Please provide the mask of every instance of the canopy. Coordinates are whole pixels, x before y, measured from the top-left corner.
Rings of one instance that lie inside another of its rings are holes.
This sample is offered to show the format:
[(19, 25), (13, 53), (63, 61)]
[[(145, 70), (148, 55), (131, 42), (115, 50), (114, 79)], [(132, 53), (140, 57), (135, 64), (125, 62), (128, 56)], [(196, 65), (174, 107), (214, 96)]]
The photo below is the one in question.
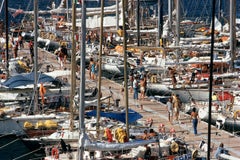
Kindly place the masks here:
[[(20, 74), (12, 77), (4, 82), (5, 83), (1, 84), (9, 88), (17, 88), (17, 87), (29, 85), (34, 84), (34, 72), (30, 72), (32, 73), (22, 74)], [(52, 77), (45, 74), (39, 73), (38, 82), (38, 83), (53, 82), (55, 79)]]
[(221, 101), (229, 100), (232, 101), (234, 97), (232, 94), (227, 91), (223, 91), (223, 92), (218, 93), (218, 100)]
[[(102, 117), (106, 117), (120, 121), (124, 123), (126, 123), (126, 116), (125, 109), (124, 111), (114, 112), (100, 112), (100, 116)], [(128, 111), (128, 119), (129, 123), (132, 123), (141, 118), (142, 118), (142, 115), (137, 112), (130, 109)], [(96, 109), (86, 113), (87, 116), (95, 116), (96, 118), (97, 113)]]

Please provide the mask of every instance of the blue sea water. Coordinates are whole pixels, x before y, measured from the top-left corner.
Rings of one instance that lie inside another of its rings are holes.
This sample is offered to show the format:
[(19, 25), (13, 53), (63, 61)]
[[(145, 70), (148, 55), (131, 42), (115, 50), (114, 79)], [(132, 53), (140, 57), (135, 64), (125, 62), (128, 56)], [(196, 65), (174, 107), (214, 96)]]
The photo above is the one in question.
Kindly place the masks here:
[[(210, 22), (212, 11), (212, 0), (180, 0), (180, 6), (182, 19), (187, 19), (196, 20), (196, 18), (203, 20), (209, 20)], [(33, 6), (34, 0), (19, 0), (15, 1), (11, 0), (8, 0), (8, 7), (13, 8), (27, 10), (33, 10)], [(230, 0), (216, 0), (216, 13), (214, 14), (218, 15), (221, 11), (223, 17), (229, 19), (229, 12), (230, 8), (229, 6)], [(54, 2), (58, 7), (61, 1), (62, 0), (38, 0), (39, 4), (39, 10), (49, 10), (51, 6), (52, 2)], [(145, 7), (150, 9), (150, 10), (152, 14), (155, 9), (157, 9), (157, 4), (158, 0), (140, 0), (141, 4), (141, 7)], [(100, 0), (85, 0), (87, 8), (88, 7), (100, 7)], [(11, 15), (14, 13), (10, 13), (8, 14), (9, 18), (9, 22), (20, 22), (24, 15), (19, 15), (15, 18)], [(163, 12), (166, 16), (167, 12), (168, 6), (168, 0), (163, 0)], [(240, 18), (240, 0), (236, 0), (237, 19), (238, 18)], [(4, 4), (1, 12), (0, 10), (0, 19), (4, 20), (6, 16), (5, 12), (5, 8)], [(105, 0), (105, 6), (113, 5), (117, 1), (113, 0)], [(70, 7), (71, 5), (71, 1), (73, 0), (68, 0), (69, 4)], [(0, 0), (0, 5), (1, 5), (4, 0)], [(219, 9), (219, 5), (221, 1), (221, 9)]]

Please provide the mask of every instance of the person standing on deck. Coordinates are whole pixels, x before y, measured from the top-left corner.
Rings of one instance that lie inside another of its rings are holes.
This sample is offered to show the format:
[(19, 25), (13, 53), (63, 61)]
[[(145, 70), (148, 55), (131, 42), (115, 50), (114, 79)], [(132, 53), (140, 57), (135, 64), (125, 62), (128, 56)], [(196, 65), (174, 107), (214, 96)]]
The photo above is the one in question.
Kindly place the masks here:
[(14, 58), (17, 58), (18, 56), (18, 52), (19, 44), (17, 40), (16, 43), (14, 47)]
[(19, 49), (25, 48), (24, 47), (23, 38), (21, 34), (22, 33), (19, 33), (18, 40), (19, 46), (20, 48)]
[(58, 55), (58, 61), (60, 64), (60, 68), (63, 69), (63, 62), (64, 56), (62, 51), (61, 53), (61, 48), (58, 53), (57, 51)]
[(192, 84), (196, 81), (195, 80), (197, 74), (197, 70), (194, 70), (191, 75), (190, 83)]
[(144, 77), (143, 76), (140, 80), (140, 100), (144, 100), (145, 96), (146, 86), (146, 78)]
[(131, 69), (129, 73), (129, 77), (130, 89), (130, 93), (134, 92), (133, 91), (133, 87), (134, 75), (134, 68), (135, 67), (131, 66)]
[(133, 82), (133, 92), (134, 90), (133, 98), (137, 106), (138, 106), (138, 105), (136, 101), (138, 101), (138, 81), (136, 76), (135, 75)]
[(172, 123), (173, 113), (172, 99), (173, 98), (169, 98), (167, 103), (166, 106), (167, 104), (168, 115), (168, 119), (170, 123)]
[(33, 43), (30, 39), (29, 46), (30, 54), (31, 58), (31, 62), (33, 65), (34, 59), (34, 52)]
[(2, 63), (4, 64), (6, 61), (6, 55), (5, 57), (6, 53), (5, 55), (5, 49), (1, 51), (0, 56), (1, 54)]
[(195, 107), (192, 109), (191, 115), (193, 127), (194, 133), (194, 135), (197, 135), (197, 131), (198, 119), (199, 118), (198, 113)]
[(169, 72), (172, 82), (173, 88), (176, 88), (177, 81), (176, 78), (175, 73), (176, 75), (176, 70), (170, 67), (168, 67)]
[(93, 58), (91, 56), (89, 66), (88, 65), (89, 72), (89, 77), (91, 80), (91, 73), (92, 75), (91, 70), (92, 65), (94, 62)]
[(95, 80), (96, 70), (96, 63), (94, 61), (91, 65), (91, 69), (90, 67), (91, 71), (91, 79), (94, 80)]
[(46, 95), (46, 90), (44, 86), (43, 87), (43, 83), (41, 83), (40, 86), (39, 91), (39, 95), (40, 93), (42, 105), (44, 105), (45, 100), (44, 97), (45, 93)]
[(63, 57), (63, 66), (65, 67), (66, 66), (67, 54), (67, 50), (66, 46), (62, 45), (60, 51)]
[(172, 103), (174, 111), (174, 117), (177, 122), (179, 119), (179, 109), (180, 111), (179, 106), (179, 97), (178, 99), (177, 95), (173, 94), (172, 97)]

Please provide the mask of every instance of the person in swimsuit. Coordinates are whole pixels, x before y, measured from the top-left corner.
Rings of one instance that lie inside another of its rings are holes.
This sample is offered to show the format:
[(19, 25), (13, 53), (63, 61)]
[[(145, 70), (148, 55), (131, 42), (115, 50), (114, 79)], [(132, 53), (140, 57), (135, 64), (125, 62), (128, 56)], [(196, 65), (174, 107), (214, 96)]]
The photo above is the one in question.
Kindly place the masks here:
[(198, 119), (198, 111), (197, 113), (195, 106), (192, 110), (191, 114), (192, 122), (193, 126), (194, 134), (197, 135), (197, 131)]

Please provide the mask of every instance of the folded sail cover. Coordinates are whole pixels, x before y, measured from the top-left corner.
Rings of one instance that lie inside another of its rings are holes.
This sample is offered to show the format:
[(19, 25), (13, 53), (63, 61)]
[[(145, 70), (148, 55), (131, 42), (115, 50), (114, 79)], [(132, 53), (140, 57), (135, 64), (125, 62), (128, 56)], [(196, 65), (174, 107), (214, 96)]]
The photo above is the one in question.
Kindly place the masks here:
[[(12, 77), (4, 82), (2, 85), (9, 88), (15, 88), (28, 85), (34, 84), (34, 72), (32, 72), (30, 73), (17, 75)], [(38, 72), (39, 77), (38, 75), (38, 83), (51, 82), (53, 82), (55, 79), (52, 77), (45, 74), (39, 73)]]
[[(121, 112), (100, 112), (100, 116), (103, 117), (105, 117), (113, 119), (120, 121), (124, 123), (126, 123), (126, 114), (125, 110)], [(130, 109), (128, 111), (128, 117), (129, 117), (128, 119), (129, 123), (132, 123), (136, 121), (141, 118), (142, 118), (142, 115), (137, 112), (134, 111)], [(96, 118), (97, 112), (96, 110), (95, 110), (91, 111), (86, 113), (87, 116), (95, 116)]]

